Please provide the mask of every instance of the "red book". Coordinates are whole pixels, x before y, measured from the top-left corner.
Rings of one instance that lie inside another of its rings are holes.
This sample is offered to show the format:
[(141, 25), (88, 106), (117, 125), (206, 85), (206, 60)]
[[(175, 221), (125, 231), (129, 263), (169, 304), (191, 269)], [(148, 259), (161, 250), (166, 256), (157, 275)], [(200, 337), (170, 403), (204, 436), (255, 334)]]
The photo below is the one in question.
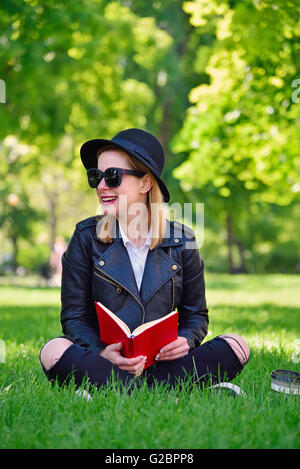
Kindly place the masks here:
[(163, 346), (177, 339), (178, 335), (178, 312), (174, 311), (159, 319), (145, 323), (141, 325), (131, 332), (128, 326), (110, 310), (101, 303), (94, 301), (98, 319), (101, 340), (108, 345), (121, 342), (123, 343), (122, 353), (125, 357), (130, 358), (142, 355), (147, 357), (144, 369), (155, 362), (155, 357)]

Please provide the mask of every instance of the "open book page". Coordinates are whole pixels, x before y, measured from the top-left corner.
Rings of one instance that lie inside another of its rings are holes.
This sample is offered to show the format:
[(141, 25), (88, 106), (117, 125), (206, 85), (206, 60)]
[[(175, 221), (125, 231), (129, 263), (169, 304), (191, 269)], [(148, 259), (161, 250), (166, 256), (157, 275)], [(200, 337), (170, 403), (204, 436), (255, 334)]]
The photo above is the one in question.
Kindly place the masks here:
[(101, 306), (109, 315), (115, 321), (128, 337), (132, 336), (131, 335), (131, 332), (128, 326), (122, 320), (106, 307), (102, 304), (101, 305)]
[(175, 312), (177, 311), (172, 311), (172, 312), (165, 316), (159, 319), (148, 322), (141, 325), (136, 328), (132, 333), (133, 336), (136, 336), (141, 333), (145, 330), (163, 321), (164, 321), (171, 316), (177, 313)]
[(106, 344), (110, 344), (122, 342), (122, 354), (128, 358), (141, 355), (147, 356), (147, 360), (145, 364), (145, 369), (155, 362), (155, 357), (161, 347), (174, 340), (178, 337), (178, 311), (173, 311), (165, 316), (156, 320), (148, 322), (136, 328), (132, 333), (127, 325), (111, 311), (101, 303), (95, 301), (96, 308), (99, 326), (100, 339)]

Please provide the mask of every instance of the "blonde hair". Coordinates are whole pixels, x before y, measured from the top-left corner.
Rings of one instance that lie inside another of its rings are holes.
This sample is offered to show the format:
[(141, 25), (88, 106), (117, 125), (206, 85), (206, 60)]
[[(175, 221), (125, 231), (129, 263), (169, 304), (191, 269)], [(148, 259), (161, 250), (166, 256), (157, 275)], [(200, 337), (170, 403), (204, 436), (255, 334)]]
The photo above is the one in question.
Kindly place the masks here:
[[(151, 250), (161, 243), (163, 239), (167, 224), (163, 196), (159, 186), (154, 176), (148, 168), (141, 162), (126, 152), (115, 145), (106, 145), (97, 151), (97, 158), (99, 158), (100, 154), (111, 149), (122, 151), (125, 153), (128, 160), (133, 169), (139, 171), (143, 172), (149, 175), (152, 183), (152, 186), (147, 194), (147, 208), (149, 211), (149, 217), (152, 230), (152, 237), (150, 247)], [(115, 229), (116, 217), (112, 215), (103, 215), (101, 219), (100, 228), (97, 232), (97, 236), (103, 243), (111, 243), (113, 239), (113, 234)]]

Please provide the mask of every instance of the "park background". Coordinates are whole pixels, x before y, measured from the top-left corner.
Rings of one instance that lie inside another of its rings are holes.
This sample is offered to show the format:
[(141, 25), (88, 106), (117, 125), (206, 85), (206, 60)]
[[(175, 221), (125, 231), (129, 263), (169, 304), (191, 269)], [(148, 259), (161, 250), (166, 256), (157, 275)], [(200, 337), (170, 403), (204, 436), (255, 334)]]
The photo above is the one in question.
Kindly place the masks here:
[(201, 251), (208, 271), (261, 273), (268, 272), (295, 273), (300, 271), (297, 220), (299, 216), (299, 125), (300, 105), (299, 3), (295, 0), (198, 1), (113, 1), (91, 0), (68, 1), (10, 0), (1, 2), (0, 77), (5, 82), (6, 102), (0, 104), (0, 234), (1, 271), (47, 273), (50, 255), (57, 237), (63, 237), (67, 243), (78, 221), (99, 212), (95, 191), (90, 190), (79, 154), (80, 144), (91, 138), (110, 138), (121, 129), (139, 127), (154, 133), (161, 140), (166, 152), (166, 166), (162, 175), (171, 193), (170, 203), (204, 203), (205, 238)]
[[(99, 447), (232, 448), (294, 448), (299, 446), (299, 412), (292, 397), (279, 395), (270, 390), (269, 372), (275, 368), (299, 369), (299, 220), (300, 24), (300, 9), (298, 0), (193, 0), (189, 1), (167, 0), (77, 0), (2, 0), (0, 6), (0, 288), (1, 295), (0, 343), (6, 347), (0, 356), (0, 392), (1, 448)], [(205, 236), (200, 251), (206, 267), (207, 293), (211, 320), (207, 339), (225, 332), (239, 333), (247, 339), (251, 348), (251, 359), (243, 376), (236, 381), (248, 393), (248, 400), (231, 402), (205, 396), (200, 403), (198, 393), (174, 395), (141, 393), (130, 400), (101, 394), (85, 407), (70, 389), (52, 390), (43, 376), (37, 359), (39, 350), (45, 341), (60, 334), (60, 289), (51, 283), (50, 257), (57, 240), (69, 242), (77, 222), (100, 212), (95, 192), (89, 188), (79, 152), (82, 143), (91, 138), (110, 138), (120, 130), (131, 127), (144, 128), (159, 137), (166, 151), (166, 165), (162, 176), (171, 192), (171, 203), (204, 204)], [(98, 418), (108, 423), (105, 433), (90, 432), (98, 423)], [(202, 415), (201, 425), (193, 418)], [(128, 427), (127, 435), (120, 429)]]

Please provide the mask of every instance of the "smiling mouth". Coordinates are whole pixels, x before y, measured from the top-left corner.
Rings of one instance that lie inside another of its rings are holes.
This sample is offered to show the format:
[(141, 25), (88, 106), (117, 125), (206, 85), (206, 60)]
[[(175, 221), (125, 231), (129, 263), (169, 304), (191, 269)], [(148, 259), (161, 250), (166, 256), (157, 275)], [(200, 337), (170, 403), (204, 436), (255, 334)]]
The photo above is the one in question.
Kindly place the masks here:
[(102, 196), (101, 198), (101, 202), (109, 204), (107, 203), (110, 203), (114, 202), (117, 198), (116, 196)]

